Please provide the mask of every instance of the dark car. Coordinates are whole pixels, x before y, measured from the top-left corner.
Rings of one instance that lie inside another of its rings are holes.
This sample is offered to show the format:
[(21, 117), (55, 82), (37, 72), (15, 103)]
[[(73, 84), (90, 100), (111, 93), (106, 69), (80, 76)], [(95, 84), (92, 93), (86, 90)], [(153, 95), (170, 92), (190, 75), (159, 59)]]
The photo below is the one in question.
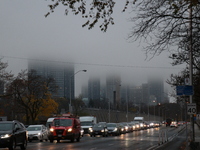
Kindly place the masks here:
[(89, 132), (91, 137), (94, 136), (95, 137), (97, 135), (101, 135), (105, 137), (108, 136), (108, 132), (106, 124), (102, 123), (98, 124), (100, 123), (96, 124), (92, 127), (89, 129)]
[(120, 135), (121, 134), (120, 129), (120, 128), (119, 124), (115, 123), (107, 123), (108, 134), (111, 135)]
[(125, 134), (126, 132), (124, 124), (120, 123), (118, 123), (118, 124), (120, 128), (120, 134)]
[(20, 146), (21, 150), (25, 150), (27, 146), (28, 136), (26, 128), (21, 122), (15, 120), (13, 121), (0, 121), (0, 148), (9, 148), (9, 150), (12, 150), (16, 148), (16, 146)]

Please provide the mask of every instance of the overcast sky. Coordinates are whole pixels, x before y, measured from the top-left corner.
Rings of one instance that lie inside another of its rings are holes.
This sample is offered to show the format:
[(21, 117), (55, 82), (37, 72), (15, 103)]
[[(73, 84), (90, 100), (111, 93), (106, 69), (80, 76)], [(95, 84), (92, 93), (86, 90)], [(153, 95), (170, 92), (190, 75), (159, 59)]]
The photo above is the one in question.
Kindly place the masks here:
[(169, 53), (167, 52), (155, 57), (149, 61), (150, 60), (145, 60), (146, 56), (142, 48), (146, 44), (137, 42), (131, 43), (126, 40), (129, 32), (134, 24), (133, 22), (128, 22), (127, 20), (131, 15), (130, 10), (125, 13), (120, 12), (123, 8), (124, 2), (116, 5), (114, 16), (115, 26), (109, 26), (107, 33), (101, 32), (97, 25), (94, 29), (90, 30), (81, 27), (84, 21), (80, 16), (73, 16), (72, 14), (68, 16), (64, 15), (64, 7), (60, 7), (52, 14), (46, 18), (44, 15), (50, 10), (47, 6), (51, 2), (44, 0), (0, 0), (0, 57), (3, 57), (3, 61), (9, 64), (8, 70), (16, 74), (21, 70), (27, 69), (27, 58), (42, 56), (43, 59), (52, 59), (53, 61), (70, 62), (75, 62), (75, 71), (86, 69), (88, 73), (80, 73), (75, 76), (76, 82), (76, 95), (80, 94), (80, 88), (83, 83), (86, 83), (89, 77), (94, 75), (105, 76), (108, 72), (117, 72), (121, 75), (122, 85), (126, 82), (132, 82), (139, 85), (146, 82), (149, 75), (162, 75), (165, 81), (171, 73), (177, 73), (181, 67), (171, 67), (171, 61), (168, 57)]

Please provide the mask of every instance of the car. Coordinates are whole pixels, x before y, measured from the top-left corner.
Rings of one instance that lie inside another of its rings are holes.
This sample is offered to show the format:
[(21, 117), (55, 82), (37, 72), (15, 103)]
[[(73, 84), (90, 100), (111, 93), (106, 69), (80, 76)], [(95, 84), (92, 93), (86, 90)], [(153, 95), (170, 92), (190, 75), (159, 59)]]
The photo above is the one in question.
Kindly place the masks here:
[(12, 150), (16, 148), (16, 146), (20, 146), (21, 150), (25, 150), (27, 146), (28, 136), (26, 128), (23, 123), (20, 122), (16, 120), (12, 120), (14, 121), (0, 121), (0, 148), (9, 148), (7, 149)]
[(178, 127), (178, 125), (176, 121), (172, 121), (170, 125), (170, 127)]
[(179, 121), (178, 124), (178, 126), (182, 126), (186, 123), (183, 121)]
[(116, 123), (107, 123), (108, 134), (111, 135), (115, 135), (116, 136), (121, 134), (120, 131), (120, 126)]
[(125, 134), (126, 132), (124, 124), (120, 123), (118, 123), (118, 124), (120, 128), (120, 134)]
[(94, 136), (95, 138), (96, 135), (100, 135), (104, 137), (107, 137), (108, 135), (108, 131), (106, 123), (97, 123), (99, 124), (95, 124), (93, 127), (89, 128), (89, 133), (91, 137)]
[(29, 125), (27, 129), (28, 133), (28, 141), (31, 142), (34, 140), (39, 140), (41, 143), (43, 140), (48, 141), (48, 130), (46, 126), (42, 125)]
[(122, 123), (125, 127), (126, 134), (127, 133), (131, 132), (131, 126), (126, 122), (122, 122)]
[(50, 135), (49, 133), (48, 138), (51, 144), (55, 140), (57, 140), (57, 144), (58, 142), (59, 144), (60, 140), (70, 140), (72, 143), (76, 139), (77, 142), (80, 142), (81, 136), (81, 126), (79, 118), (80, 117), (74, 116), (71, 114), (62, 114), (62, 116), (55, 118), (50, 126)]

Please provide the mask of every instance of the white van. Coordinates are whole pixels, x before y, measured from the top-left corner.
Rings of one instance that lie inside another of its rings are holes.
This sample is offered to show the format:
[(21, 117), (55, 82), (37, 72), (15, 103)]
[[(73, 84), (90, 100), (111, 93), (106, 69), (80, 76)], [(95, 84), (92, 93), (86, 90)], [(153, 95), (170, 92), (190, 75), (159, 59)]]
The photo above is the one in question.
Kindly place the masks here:
[(49, 125), (51, 125), (54, 119), (55, 118), (48, 118), (46, 123), (46, 127), (49, 128)]
[(138, 121), (143, 122), (144, 121), (144, 117), (134, 117), (134, 121)]

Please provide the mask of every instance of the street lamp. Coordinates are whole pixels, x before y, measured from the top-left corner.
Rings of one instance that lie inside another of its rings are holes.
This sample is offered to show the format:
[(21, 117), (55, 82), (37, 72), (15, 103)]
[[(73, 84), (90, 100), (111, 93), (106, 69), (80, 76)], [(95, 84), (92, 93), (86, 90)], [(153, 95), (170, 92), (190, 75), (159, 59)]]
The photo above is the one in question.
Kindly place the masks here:
[(74, 74), (70, 76), (70, 101), (69, 108), (69, 112), (72, 113), (72, 109), (71, 96), (71, 81), (72, 77), (74, 77), (77, 73), (82, 72), (87, 72), (87, 70), (80, 70), (74, 73)]

